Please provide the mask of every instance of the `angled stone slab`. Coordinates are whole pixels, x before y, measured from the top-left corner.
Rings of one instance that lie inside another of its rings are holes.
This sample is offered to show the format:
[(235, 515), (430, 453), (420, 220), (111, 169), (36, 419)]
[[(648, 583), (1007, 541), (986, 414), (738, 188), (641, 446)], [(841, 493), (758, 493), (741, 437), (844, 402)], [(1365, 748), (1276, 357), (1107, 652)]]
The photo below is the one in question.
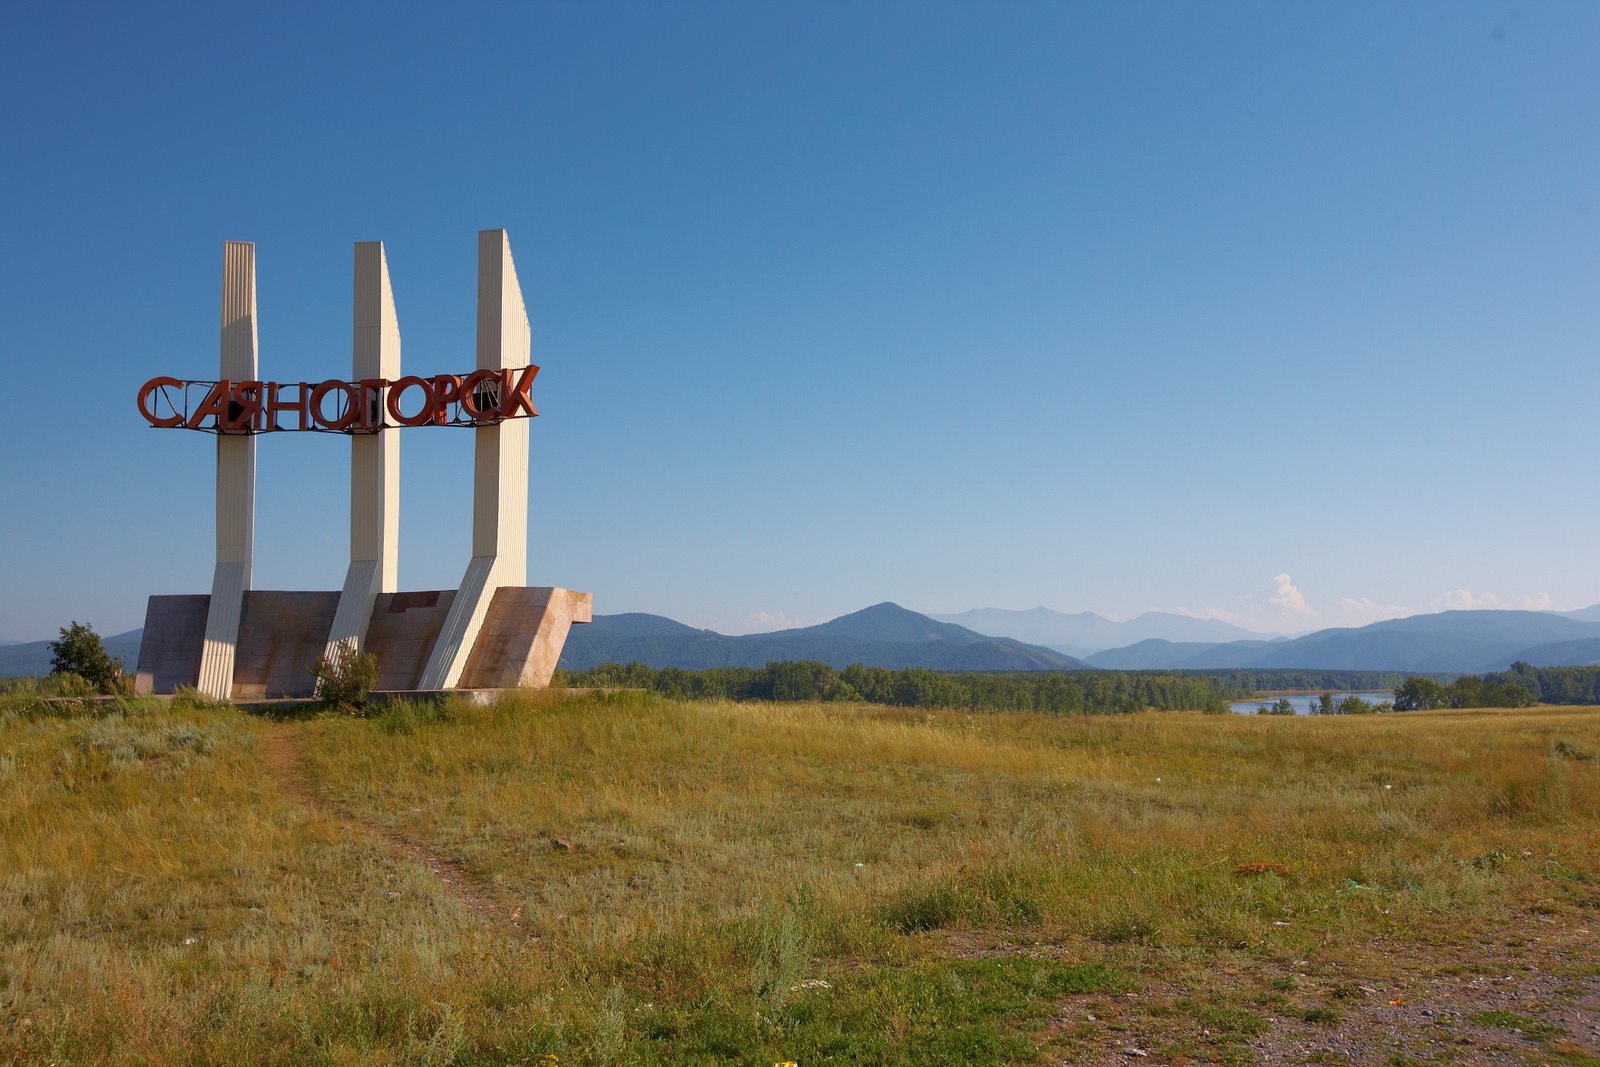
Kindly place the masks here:
[(592, 599), (590, 594), (552, 587), (502, 587), (496, 591), (460, 681), (462, 689), (545, 688), (550, 682), (572, 625), (592, 621)]
[[(399, 466), (400, 434), (393, 431), (351, 435), (350, 564), (323, 655), (331, 657), (341, 643), (362, 649), (377, 596), (397, 589)], [(395, 381), (400, 377), (401, 340), (383, 242), (359, 242), (354, 252), (352, 379), (380, 379)], [(386, 402), (386, 389), (378, 391), (374, 399), (380, 405)]]
[[(255, 443), (253, 435), (220, 433), (216, 437), (216, 562), (207, 618), (197, 687), (207, 695), (224, 700), (230, 698), (243, 592), (250, 587), (253, 557), (253, 520), (255, 477)], [(254, 244), (249, 242), (225, 242), (221, 314), (220, 378), (232, 381), (257, 380), (258, 344)]]
[[(423, 689), (444, 689), (457, 687), (496, 590), (503, 585), (522, 586), (526, 579), (527, 498), (530, 420), (518, 418), (474, 428), (474, 498), (472, 558), (418, 686)], [(531, 331), (506, 231), (485, 229), (478, 234), (477, 368), (494, 370), (527, 366), (531, 357)]]

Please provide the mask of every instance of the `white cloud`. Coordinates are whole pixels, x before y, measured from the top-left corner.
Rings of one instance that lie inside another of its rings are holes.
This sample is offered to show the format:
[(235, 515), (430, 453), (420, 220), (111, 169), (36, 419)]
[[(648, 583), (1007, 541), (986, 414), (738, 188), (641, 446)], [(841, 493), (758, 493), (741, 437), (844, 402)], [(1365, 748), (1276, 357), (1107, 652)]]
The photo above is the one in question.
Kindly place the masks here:
[(1274, 591), (1267, 599), (1267, 603), (1289, 612), (1301, 615), (1311, 615), (1315, 614), (1302, 593), (1295, 585), (1290, 575), (1286, 573), (1280, 573), (1272, 578)]
[(1185, 606), (1179, 606), (1168, 609), (1158, 608), (1150, 609), (1157, 611), (1168, 610), (1172, 613), (1196, 619), (1213, 619), (1230, 622), (1236, 622), (1235, 613), (1219, 608), (1192, 609)]
[(757, 610), (735, 621), (724, 623), (714, 619), (699, 623), (708, 628), (732, 635), (762, 633), (814, 625), (827, 620), (821, 617), (795, 616), (779, 611)]
[(1400, 605), (1379, 602), (1367, 597), (1340, 597), (1338, 615), (1339, 625), (1360, 626), (1374, 622), (1416, 614), (1415, 609)]
[(1272, 589), (1252, 596), (1242, 596), (1230, 607), (1207, 606), (1198, 609), (1185, 606), (1163, 609), (1194, 618), (1218, 620), (1258, 632), (1269, 633), (1304, 629), (1307, 620), (1317, 618), (1318, 614), (1312, 607), (1287, 573), (1272, 576)]
[(1271, 588), (1252, 596), (1242, 596), (1230, 607), (1174, 608), (1169, 610), (1195, 618), (1216, 619), (1259, 632), (1277, 632), (1300, 633), (1327, 626), (1361, 626), (1373, 622), (1417, 614), (1417, 609), (1405, 605), (1380, 601), (1366, 596), (1339, 596), (1334, 604), (1320, 611), (1312, 605), (1287, 572), (1271, 577)]
[(800, 618), (790, 616), (783, 612), (770, 612), (763, 610), (758, 610), (747, 617), (747, 622), (752, 628), (754, 632), (764, 629), (776, 630), (796, 627), (806, 625)]
[(1367, 596), (1339, 596), (1332, 605), (1320, 611), (1311, 606), (1289, 574), (1273, 576), (1271, 591), (1255, 597), (1241, 597), (1235, 608), (1172, 609), (1178, 613), (1198, 618), (1214, 618), (1257, 631), (1303, 632), (1308, 628), (1328, 626), (1360, 627), (1375, 622), (1427, 612), (1450, 610), (1516, 609), (1538, 611), (1560, 610), (1548, 593), (1509, 597), (1463, 589), (1450, 590), (1436, 597), (1423, 608), (1377, 600)]
[(1552, 596), (1547, 592), (1502, 598), (1493, 593), (1477, 593), (1464, 589), (1449, 590), (1435, 598), (1431, 605), (1436, 610), (1457, 610), (1512, 609), (1535, 611), (1548, 611), (1561, 610), (1554, 605)]
[(1499, 599), (1492, 593), (1477, 594), (1467, 589), (1456, 589), (1445, 592), (1433, 600), (1432, 607), (1436, 610), (1479, 610), (1499, 607)]

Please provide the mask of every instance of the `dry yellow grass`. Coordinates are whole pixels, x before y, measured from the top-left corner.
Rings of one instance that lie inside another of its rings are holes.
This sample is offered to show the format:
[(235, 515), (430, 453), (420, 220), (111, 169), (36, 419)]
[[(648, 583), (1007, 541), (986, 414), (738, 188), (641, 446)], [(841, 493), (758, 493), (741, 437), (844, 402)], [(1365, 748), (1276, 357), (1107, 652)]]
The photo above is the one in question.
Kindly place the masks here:
[[(1084, 718), (927, 713), (831, 705), (676, 704), (633, 695), (564, 700), (531, 696), (496, 707), (269, 725), (226, 709), (128, 707), (128, 715), (0, 719), (0, 1055), (88, 1062), (529, 1062), (550, 1051), (567, 1063), (762, 1062), (830, 1056), (838, 1062), (1008, 1062), (1093, 1039), (1045, 1024), (1061, 997), (1157, 981), (1179, 972), (1353, 954), (1374, 940), (1449, 948), (1526, 911), (1582, 922), (1600, 900), (1600, 759), (1600, 711), (1588, 709), (1426, 713), (1335, 719), (1161, 714)], [(266, 730), (289, 730), (327, 807), (299, 804), (264, 760)], [(397, 840), (461, 866), (471, 884), (451, 887), (392, 845)], [(1215, 1025), (1215, 1055), (1242, 1056), (1237, 1022)], [(496, 909), (515, 929), (481, 920), (462, 894)]]

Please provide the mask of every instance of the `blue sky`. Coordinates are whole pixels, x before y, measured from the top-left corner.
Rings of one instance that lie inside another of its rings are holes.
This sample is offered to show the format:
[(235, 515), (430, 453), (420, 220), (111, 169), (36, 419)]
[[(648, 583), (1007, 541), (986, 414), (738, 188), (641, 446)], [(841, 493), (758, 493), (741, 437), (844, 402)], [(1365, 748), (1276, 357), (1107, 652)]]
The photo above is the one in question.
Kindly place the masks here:
[[(146, 377), (214, 375), (222, 241), (257, 242), (262, 375), (282, 381), (347, 374), (352, 241), (386, 241), (408, 370), (429, 375), (472, 366), (475, 230), (506, 226), (531, 314), (541, 416), (534, 425), (529, 581), (593, 591), (598, 612), (650, 611), (733, 632), (821, 619), (888, 598), (927, 612), (1042, 605), (1125, 617), (1152, 608), (1218, 615), (1255, 628), (1296, 631), (1448, 606), (1582, 606), (1599, 601), (1600, 351), (1600, 7), (1592, 4), (887, 4), (197, 5), (24, 5), (8, 12), (0, 39), (0, 194), (0, 637), (34, 640), (75, 617), (110, 633), (140, 625), (147, 594), (207, 590), (212, 563), (212, 448), (206, 436), (145, 428), (132, 399)], [(259, 445), (256, 587), (337, 589), (346, 564), (347, 444), (335, 436), (282, 434)], [(470, 433), (417, 428), (403, 437), (401, 587), (454, 587), (469, 553)]]

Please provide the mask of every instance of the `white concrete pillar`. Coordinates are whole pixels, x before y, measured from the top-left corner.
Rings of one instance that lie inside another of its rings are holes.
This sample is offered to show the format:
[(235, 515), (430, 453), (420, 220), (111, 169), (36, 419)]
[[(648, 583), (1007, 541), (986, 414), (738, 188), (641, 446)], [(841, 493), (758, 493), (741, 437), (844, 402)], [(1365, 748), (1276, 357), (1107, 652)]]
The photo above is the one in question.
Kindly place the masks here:
[[(457, 684), (497, 588), (526, 585), (526, 546), (528, 506), (529, 418), (517, 418), (475, 428), (473, 554), (418, 685), (426, 690), (454, 688)], [(519, 368), (531, 362), (531, 331), (506, 231), (485, 229), (478, 234), (477, 369)]]
[[(376, 595), (397, 590), (399, 466), (400, 435), (394, 428), (374, 433), (355, 433), (351, 437), (350, 562), (325, 653), (331, 658), (337, 645), (347, 642), (359, 650), (363, 646)], [(392, 382), (400, 377), (401, 341), (385, 253), (381, 242), (357, 242), (354, 255), (352, 378), (356, 381), (381, 378)], [(386, 390), (379, 390), (365, 400), (378, 406), (375, 422), (381, 422)]]
[[(255, 466), (255, 439), (249, 433), (221, 433), (216, 436), (216, 562), (205, 630), (198, 685), (200, 691), (216, 699), (230, 700), (244, 591), (250, 587), (253, 556), (253, 518)], [(220, 377), (233, 382), (257, 380), (258, 347), (254, 244), (249, 242), (225, 242), (221, 314)]]

